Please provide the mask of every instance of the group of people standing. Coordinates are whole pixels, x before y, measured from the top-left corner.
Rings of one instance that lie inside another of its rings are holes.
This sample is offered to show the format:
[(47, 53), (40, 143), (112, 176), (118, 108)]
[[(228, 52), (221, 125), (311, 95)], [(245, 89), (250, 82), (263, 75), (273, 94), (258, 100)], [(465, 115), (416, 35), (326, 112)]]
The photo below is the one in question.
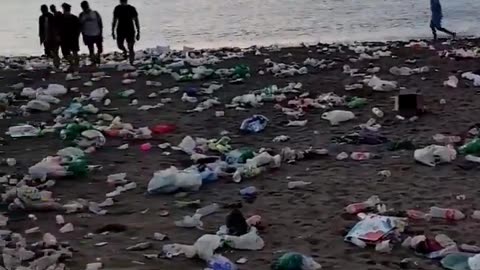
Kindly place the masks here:
[[(71, 5), (67, 3), (62, 4), (62, 12), (57, 11), (56, 6), (52, 4), (49, 9), (47, 5), (42, 5), (41, 10), (42, 14), (39, 19), (39, 32), (40, 44), (44, 46), (45, 54), (53, 59), (54, 65), (58, 68), (60, 64), (60, 59), (59, 54), (60, 48), (64, 58), (69, 61), (71, 67), (78, 67), (79, 63), (79, 57), (78, 53), (80, 49), (79, 42), (80, 34), (82, 34), (84, 44), (88, 47), (91, 63), (96, 64), (100, 63), (101, 55), (103, 51), (103, 23), (101, 15), (96, 11), (92, 9), (87, 1), (83, 1), (81, 4), (82, 11), (78, 17), (71, 12)], [(120, 4), (114, 10), (112, 26), (112, 36), (117, 42), (118, 47), (129, 60), (132, 64), (135, 56), (134, 47), (135, 41), (140, 40), (140, 25), (136, 8), (128, 4), (128, 0), (120, 0)], [(124, 46), (126, 40), (128, 49)]]

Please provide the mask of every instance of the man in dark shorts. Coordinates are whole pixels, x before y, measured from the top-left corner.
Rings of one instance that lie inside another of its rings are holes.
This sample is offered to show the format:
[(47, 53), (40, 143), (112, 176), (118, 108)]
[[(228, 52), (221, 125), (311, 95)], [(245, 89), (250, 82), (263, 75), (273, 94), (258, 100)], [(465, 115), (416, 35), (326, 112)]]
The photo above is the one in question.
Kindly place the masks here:
[(134, 49), (135, 39), (138, 41), (140, 38), (140, 25), (138, 17), (138, 13), (134, 7), (128, 4), (128, 0), (120, 0), (120, 4), (114, 10), (113, 20), (112, 27), (112, 34), (113, 38), (117, 40), (117, 44), (118, 48), (122, 51), (125, 57), (127, 57), (127, 50), (124, 45), (124, 42), (127, 41), (128, 49), (128, 58), (132, 66), (135, 58), (135, 53)]
[(79, 50), (80, 23), (80, 22), (77, 16), (71, 14), (71, 6), (66, 3), (62, 4), (63, 13), (60, 38), (61, 40), (61, 47), (63, 56), (70, 62), (71, 68), (79, 66), (79, 58), (78, 54)]
[[(94, 64), (96, 63), (100, 63), (100, 58), (103, 51), (103, 24), (102, 19), (99, 13), (91, 9), (87, 1), (83, 1), (81, 4), (82, 11), (79, 16), (83, 38), (85, 44), (88, 48), (91, 62)], [(95, 52), (94, 45), (96, 45), (98, 53), (96, 56)]]
[(44, 51), (46, 56), (53, 58), (54, 67), (58, 68), (60, 64), (60, 60), (58, 55), (59, 41), (58, 29), (58, 25), (55, 21), (53, 14), (49, 13), (47, 5), (42, 5), (41, 8), (42, 15), (39, 18), (39, 32), (40, 44), (44, 46)]

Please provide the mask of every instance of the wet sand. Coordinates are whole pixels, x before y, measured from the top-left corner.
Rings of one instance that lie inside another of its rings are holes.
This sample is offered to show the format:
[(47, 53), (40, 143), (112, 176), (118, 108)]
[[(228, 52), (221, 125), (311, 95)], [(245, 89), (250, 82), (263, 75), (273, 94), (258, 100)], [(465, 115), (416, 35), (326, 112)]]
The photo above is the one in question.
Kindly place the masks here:
[[(121, 85), (122, 72), (106, 71), (112, 78), (97, 82), (91, 87), (81, 86), (89, 77), (89, 68), (81, 71), (82, 81), (64, 82), (65, 73), (51, 74), (44, 83), (45, 72), (25, 72), (32, 80), (25, 84), (34, 88), (46, 83), (59, 83), (71, 87), (80, 87), (80, 92), (87, 95), (94, 89), (104, 86), (111, 91), (112, 106), (120, 109), (113, 113), (137, 127), (173, 122), (178, 127), (174, 133), (143, 141), (131, 141), (128, 151), (115, 148), (126, 142), (116, 138), (108, 138), (105, 146), (89, 156), (89, 162), (103, 166), (103, 170), (91, 173), (87, 178), (61, 179), (53, 189), (54, 196), (64, 202), (79, 198), (101, 202), (113, 188), (106, 183), (107, 175), (126, 171), (129, 180), (136, 181), (138, 187), (115, 198), (118, 204), (108, 209), (110, 213), (103, 217), (85, 213), (64, 216), (76, 227), (74, 232), (61, 235), (55, 222), (55, 213), (35, 213), (39, 220), (34, 222), (22, 215), (9, 223), (9, 229), (20, 232), (38, 225), (42, 232), (51, 232), (62, 241), (68, 241), (78, 251), (67, 265), (72, 269), (84, 269), (85, 264), (100, 258), (107, 269), (204, 269), (205, 263), (197, 259), (188, 259), (181, 255), (172, 259), (147, 260), (141, 254), (159, 253), (165, 243), (193, 244), (196, 239), (206, 233), (215, 233), (230, 210), (224, 209), (203, 219), (205, 230), (177, 228), (172, 222), (193, 213), (196, 208), (179, 208), (174, 205), (175, 200), (201, 200), (201, 206), (216, 202), (224, 204), (242, 201), (239, 189), (252, 185), (258, 188), (258, 197), (252, 204), (243, 202), (241, 210), (245, 216), (260, 214), (268, 226), (260, 233), (266, 244), (262, 251), (244, 251), (222, 250), (222, 254), (234, 261), (244, 256), (249, 261), (238, 269), (269, 269), (271, 262), (283, 251), (298, 251), (312, 256), (326, 269), (401, 269), (398, 263), (404, 258), (413, 257), (420, 263), (419, 269), (439, 269), (438, 263), (416, 257), (412, 251), (398, 248), (388, 255), (376, 253), (373, 249), (360, 249), (343, 241), (343, 235), (358, 219), (354, 216), (345, 214), (343, 208), (350, 203), (362, 201), (376, 193), (389, 208), (399, 210), (414, 209), (427, 210), (432, 206), (455, 207), (468, 213), (480, 207), (478, 176), (479, 167), (474, 164), (467, 170), (459, 166), (466, 163), (461, 155), (454, 163), (433, 168), (414, 163), (412, 151), (388, 151), (386, 145), (339, 145), (331, 142), (332, 137), (346, 134), (372, 117), (371, 108), (378, 107), (386, 113), (385, 117), (377, 120), (382, 125), (381, 134), (391, 139), (411, 139), (418, 147), (433, 144), (432, 135), (439, 133), (456, 135), (464, 133), (477, 122), (480, 109), (480, 96), (471, 82), (461, 79), (457, 89), (442, 86), (448, 75), (480, 69), (479, 59), (459, 60), (439, 57), (436, 50), (406, 48), (399, 42), (397, 48), (390, 48), (394, 56), (351, 63), (348, 59), (359, 55), (348, 50), (326, 53), (320, 50), (328, 45), (282, 49), (259, 56), (249, 53), (244, 58), (227, 60), (215, 67), (232, 67), (238, 64), (247, 64), (252, 71), (252, 76), (239, 86), (223, 81), (224, 87), (215, 94), (224, 104), (200, 113), (185, 113), (196, 105), (180, 102), (181, 91), (170, 96), (174, 101), (162, 108), (143, 112), (128, 104), (130, 100), (118, 98), (115, 93), (128, 88), (136, 89), (140, 105), (158, 103), (160, 98), (150, 99), (146, 97), (156, 88), (145, 86), (145, 81), (151, 79), (162, 82), (164, 88), (178, 85), (183, 89), (200, 86), (204, 81), (177, 83), (168, 75), (152, 78), (141, 76), (135, 84), (126, 87)], [(218, 138), (223, 130), (230, 131), (233, 147), (271, 148), (277, 151), (286, 146), (298, 149), (313, 147), (330, 149), (330, 155), (321, 159), (285, 164), (280, 168), (237, 184), (226, 178), (202, 187), (200, 191), (181, 199), (171, 195), (145, 196), (146, 187), (154, 172), (173, 165), (182, 168), (190, 165), (189, 156), (177, 151), (166, 157), (158, 147), (143, 153), (138, 147), (145, 142), (178, 144), (184, 136)], [(313, 97), (326, 92), (368, 98), (368, 105), (360, 109), (353, 109), (357, 119), (334, 126), (321, 119), (322, 109), (309, 109), (304, 119), (309, 119), (306, 127), (285, 127), (288, 117), (273, 108), (275, 103), (265, 103), (263, 107), (239, 111), (223, 107), (232, 97), (275, 84), (282, 88), (290, 82), (302, 82), (304, 91)], [(341, 71), (344, 63), (364, 71), (371, 63), (382, 68), (377, 76), (385, 80), (396, 80), (402, 88), (421, 89), (429, 112), (414, 122), (396, 120), (392, 98), (398, 91), (386, 93), (374, 92), (368, 88), (346, 92), (344, 86), (358, 81)], [(0, 171), (10, 174), (25, 174), (30, 166), (65, 146), (56, 133), (37, 138), (13, 139), (5, 135), (1, 148), (2, 158), (15, 157), (18, 163), (14, 168), (2, 166)], [(442, 221), (411, 222), (410, 231), (422, 234), (444, 233), (460, 243), (479, 244), (478, 222), (468, 219), (454, 223)], [(257, 70), (265, 70), (264, 59), (269, 58), (276, 62), (301, 63), (308, 57), (332, 60), (338, 63), (329, 70), (309, 69), (309, 74), (285, 78), (276, 78), (269, 74), (259, 76)], [(240, 121), (254, 114), (263, 114), (271, 120), (264, 132), (246, 135), (239, 132)], [(36, 113), (27, 118), (17, 117), (0, 121), (0, 130), (4, 132), (15, 123), (25, 122), (36, 123), (45, 121), (51, 124), (52, 116), (48, 113)], [(369, 151), (380, 154), (382, 158), (363, 161), (337, 161), (334, 156), (343, 151)], [(154, 243), (154, 249), (138, 252), (125, 251), (126, 247), (148, 240), (156, 232), (167, 234), (170, 240)], [(124, 224), (129, 228), (126, 232), (95, 236), (91, 239), (83, 239), (84, 235), (110, 223)], [(431, 72), (403, 77), (391, 75), (388, 71), (391, 66), (429, 67)], [(17, 71), (2, 71), (3, 87), (22, 81)], [(288, 190), (287, 183), (294, 180), (312, 181), (312, 185), (300, 190)], [(479, 41), (454, 41), (452, 46), (457, 48), (477, 46)], [(279, 135), (288, 135), (292, 140), (273, 144), (272, 139)], [(392, 177), (384, 179), (376, 174), (382, 170), (391, 170)], [(63, 105), (78, 94), (70, 93), (62, 98)], [(215, 117), (215, 110), (225, 110), (225, 117)], [(41, 239), (42, 234), (28, 235), (30, 241)], [(105, 247), (94, 247), (97, 242), (109, 242)], [(417, 59), (416, 64), (405, 64), (406, 59)], [(159, 216), (162, 210), (169, 210), (170, 216)], [(456, 195), (465, 194), (467, 200), (457, 200)], [(135, 264), (131, 261), (141, 261), (144, 265)], [(448, 102), (440, 105), (440, 98)], [(451, 45), (437, 45), (447, 48)]]

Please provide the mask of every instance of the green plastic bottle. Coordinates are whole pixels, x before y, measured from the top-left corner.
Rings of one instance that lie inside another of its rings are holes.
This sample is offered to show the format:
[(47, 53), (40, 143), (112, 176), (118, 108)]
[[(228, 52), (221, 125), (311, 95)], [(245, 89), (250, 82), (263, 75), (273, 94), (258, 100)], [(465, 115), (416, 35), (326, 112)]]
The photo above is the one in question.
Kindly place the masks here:
[(227, 163), (232, 164), (242, 164), (246, 162), (246, 160), (253, 158), (255, 155), (254, 151), (250, 149), (246, 148), (242, 149), (236, 149), (226, 154), (226, 159)]
[(472, 140), (459, 148), (461, 154), (476, 154), (480, 153), (480, 138), (476, 138)]
[(369, 101), (365, 98), (363, 98), (353, 97), (351, 101), (349, 102), (348, 102), (347, 106), (351, 109), (356, 108), (360, 108), (365, 106), (368, 102)]
[(67, 166), (67, 170), (69, 173), (71, 175), (80, 177), (85, 176), (88, 174), (88, 165), (86, 160), (84, 159), (75, 159)]
[(232, 74), (234, 78), (244, 78), (248, 77), (250, 73), (250, 69), (247, 65), (241, 64), (240, 65), (236, 65), (234, 68), (233, 74)]
[(316, 262), (310, 257), (299, 253), (293, 252), (288, 252), (281, 256), (278, 260), (273, 263), (271, 268), (274, 270), (314, 270), (321, 269), (321, 265)]
[(93, 127), (88, 123), (71, 123), (66, 126), (60, 133), (61, 138), (64, 140), (68, 141), (72, 141), (79, 137), (83, 131), (91, 129)]

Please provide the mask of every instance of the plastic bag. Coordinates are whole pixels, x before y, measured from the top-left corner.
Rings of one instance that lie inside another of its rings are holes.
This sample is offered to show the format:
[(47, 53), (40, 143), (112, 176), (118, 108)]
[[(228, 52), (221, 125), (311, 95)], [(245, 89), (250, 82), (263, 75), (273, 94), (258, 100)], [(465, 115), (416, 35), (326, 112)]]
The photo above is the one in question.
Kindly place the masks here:
[(99, 102), (109, 93), (108, 89), (104, 87), (100, 88), (93, 90), (90, 94), (89, 98), (94, 101)]
[(27, 103), (26, 108), (30, 110), (43, 111), (49, 111), (50, 109), (50, 105), (48, 102), (40, 100), (32, 100)]
[(269, 119), (262, 115), (255, 115), (251, 117), (244, 120), (240, 126), (240, 130), (248, 132), (257, 133), (265, 129), (269, 121)]
[(65, 86), (58, 84), (49, 84), (47, 88), (48, 89), (42, 89), (39, 91), (38, 92), (55, 97), (64, 95), (67, 93), (67, 89)]
[(238, 237), (236, 236), (231, 236), (229, 235), (225, 236), (225, 241), (228, 246), (235, 249), (244, 250), (262, 250), (265, 244), (263, 239), (258, 235), (256, 227), (252, 227), (249, 233), (246, 234)]
[(326, 112), (322, 114), (322, 119), (324, 119), (330, 121), (330, 124), (333, 125), (337, 125), (341, 122), (349, 121), (350, 120), (355, 118), (355, 116), (353, 112), (340, 110), (333, 110), (335, 111)]
[(195, 153), (194, 152), (194, 150), (196, 146), (196, 143), (194, 139), (190, 136), (186, 136), (181, 142), (178, 146), (180, 148), (185, 152), (189, 154)]
[(168, 169), (160, 171), (155, 172), (153, 177), (148, 184), (148, 193), (152, 194), (163, 193), (171, 193), (176, 191), (180, 189), (188, 191), (198, 191), (202, 184), (202, 176), (198, 172), (190, 171), (180, 171), (175, 167), (173, 166)]
[(366, 84), (370, 87), (375, 91), (388, 92), (396, 89), (397, 87), (397, 82), (393, 81), (390, 81), (382, 80), (379, 78), (375, 76), (374, 76), (370, 79), (365, 80)]
[(34, 165), (29, 168), (29, 173), (33, 179), (37, 179), (44, 180), (48, 177), (62, 177), (68, 175), (67, 170), (59, 163), (61, 162), (60, 157), (47, 157), (38, 163)]
[(221, 255), (217, 254), (216, 254), (208, 261), (207, 268), (210, 270), (236, 270), (237, 268), (237, 266), (227, 258)]
[(419, 162), (428, 166), (435, 167), (439, 163), (448, 163), (456, 159), (457, 151), (451, 146), (446, 146), (432, 145), (424, 148), (415, 150), (414, 155), (414, 159)]

